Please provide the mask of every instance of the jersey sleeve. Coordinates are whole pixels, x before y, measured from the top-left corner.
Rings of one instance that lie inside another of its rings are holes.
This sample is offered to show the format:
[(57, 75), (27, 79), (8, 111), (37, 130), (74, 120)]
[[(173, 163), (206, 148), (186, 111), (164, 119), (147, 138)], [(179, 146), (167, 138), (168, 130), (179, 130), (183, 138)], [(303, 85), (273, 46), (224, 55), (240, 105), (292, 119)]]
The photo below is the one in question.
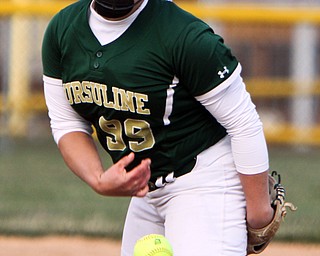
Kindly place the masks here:
[(190, 93), (194, 96), (202, 95), (218, 86), (230, 77), (238, 65), (237, 59), (232, 55), (231, 51), (224, 43), (223, 39), (218, 35), (216, 35), (208, 25), (200, 21), (197, 21), (190, 24), (182, 33), (176, 43), (174, 55), (176, 72), (179, 79), (187, 88)]
[(93, 132), (90, 123), (81, 117), (70, 105), (66, 99), (62, 85), (62, 81), (60, 79), (56, 79), (49, 77), (43, 76), (44, 86), (44, 92), (46, 103), (48, 109), (48, 113), (50, 120), (50, 124), (53, 137), (57, 145), (61, 137), (68, 133), (77, 131), (86, 133), (90, 136)]
[(42, 56), (43, 74), (46, 76), (54, 78), (61, 79), (62, 77), (62, 68), (60, 64), (61, 62), (61, 53), (59, 45), (59, 39), (57, 31), (58, 31), (58, 20), (59, 16), (57, 14), (50, 22), (45, 32), (45, 33), (42, 44)]
[[(244, 83), (240, 74), (241, 65), (232, 77), (227, 80), (228, 87), (219, 85), (219, 88), (214, 89), (210, 92), (195, 98), (216, 118), (216, 120), (226, 128), (227, 132), (231, 139), (232, 151), (236, 167), (239, 173), (250, 175), (260, 173), (268, 170), (269, 166), (268, 150), (263, 131), (263, 125), (256, 110), (256, 108), (251, 99), (250, 95), (247, 91)], [(221, 91), (220, 87), (224, 88)]]

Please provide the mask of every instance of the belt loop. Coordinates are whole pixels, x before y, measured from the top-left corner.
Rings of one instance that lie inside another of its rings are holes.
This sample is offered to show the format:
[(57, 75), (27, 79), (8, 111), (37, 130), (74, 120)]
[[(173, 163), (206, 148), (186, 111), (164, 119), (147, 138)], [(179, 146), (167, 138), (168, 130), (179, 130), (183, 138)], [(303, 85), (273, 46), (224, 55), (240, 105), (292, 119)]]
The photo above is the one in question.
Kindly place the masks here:
[(174, 176), (174, 172), (169, 173), (166, 177), (165, 180), (167, 183), (171, 183), (175, 181), (176, 178)]
[(150, 180), (148, 184), (149, 186), (149, 191), (153, 191), (157, 189), (158, 188), (164, 187), (167, 183), (171, 183), (175, 181), (174, 172), (170, 172), (166, 177), (163, 176), (159, 176), (154, 183), (151, 181)]
[(161, 177), (158, 177), (155, 183), (155, 186), (159, 188), (162, 187), (164, 187), (166, 185), (163, 181), (163, 176), (159, 176)]

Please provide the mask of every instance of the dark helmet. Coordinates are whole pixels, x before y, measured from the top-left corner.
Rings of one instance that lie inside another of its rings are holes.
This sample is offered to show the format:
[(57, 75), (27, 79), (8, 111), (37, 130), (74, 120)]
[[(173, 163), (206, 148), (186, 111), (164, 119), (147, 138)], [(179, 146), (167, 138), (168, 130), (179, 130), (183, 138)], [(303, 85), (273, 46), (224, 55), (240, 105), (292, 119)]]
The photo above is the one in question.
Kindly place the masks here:
[(105, 17), (110, 18), (118, 18), (124, 16), (130, 12), (136, 4), (137, 4), (143, 0), (139, 0), (135, 3), (134, 0), (95, 0), (95, 5), (94, 7), (98, 14)]

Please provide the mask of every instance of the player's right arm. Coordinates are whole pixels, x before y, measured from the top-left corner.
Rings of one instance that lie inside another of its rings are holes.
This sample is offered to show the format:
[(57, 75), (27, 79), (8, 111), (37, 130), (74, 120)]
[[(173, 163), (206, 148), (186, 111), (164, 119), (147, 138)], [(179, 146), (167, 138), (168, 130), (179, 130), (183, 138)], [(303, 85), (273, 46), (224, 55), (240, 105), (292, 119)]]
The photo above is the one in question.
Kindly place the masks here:
[(126, 156), (106, 170), (104, 169), (97, 150), (91, 135), (92, 131), (90, 123), (77, 114), (69, 104), (65, 96), (62, 84), (62, 69), (60, 65), (61, 56), (60, 52), (59, 45), (55, 31), (57, 31), (57, 16), (48, 27), (43, 41), (42, 52), (42, 58), (44, 74), (44, 86), (45, 98), (49, 113), (51, 127), (54, 139), (58, 146), (63, 158), (67, 165), (73, 172), (90, 186), (93, 190), (102, 195), (109, 196), (144, 196), (148, 191), (147, 183), (150, 177), (150, 159), (144, 160), (129, 172), (125, 170), (126, 166), (132, 162), (134, 158), (133, 154)]
[(105, 171), (103, 167), (93, 139), (88, 134), (81, 132), (71, 132), (66, 134), (59, 140), (58, 147), (68, 167), (94, 190), (101, 195), (110, 196), (136, 196), (141, 197), (145, 196), (148, 191), (148, 186), (147, 184), (150, 177), (150, 159), (141, 160), (143, 161), (129, 172), (126, 171), (125, 167), (134, 160), (134, 152), (124, 157)]
[(125, 167), (132, 162), (134, 158), (133, 154), (126, 156), (106, 170), (103, 167), (97, 150), (91, 135), (92, 131), (90, 124), (75, 112), (69, 104), (64, 94), (64, 90), (62, 86), (62, 80), (44, 76), (44, 89), (46, 102), (48, 109), (51, 127), (54, 138), (58, 146), (64, 160), (69, 168), (99, 194), (107, 196), (144, 196), (148, 191), (147, 183), (150, 177), (150, 159), (144, 160), (127, 174)]
[(92, 130), (90, 124), (75, 112), (69, 104), (64, 94), (61, 80), (45, 77), (44, 78), (44, 87), (46, 103), (49, 111), (50, 120), (53, 136), (56, 142), (64, 160), (67, 165), (73, 172), (90, 186), (93, 190), (102, 195), (109, 196), (144, 196), (148, 191), (147, 183), (150, 177), (150, 160), (148, 159), (142, 161), (138, 166), (127, 173), (125, 167), (133, 161), (134, 157), (133, 153), (123, 158), (107, 170), (104, 169), (91, 134)]

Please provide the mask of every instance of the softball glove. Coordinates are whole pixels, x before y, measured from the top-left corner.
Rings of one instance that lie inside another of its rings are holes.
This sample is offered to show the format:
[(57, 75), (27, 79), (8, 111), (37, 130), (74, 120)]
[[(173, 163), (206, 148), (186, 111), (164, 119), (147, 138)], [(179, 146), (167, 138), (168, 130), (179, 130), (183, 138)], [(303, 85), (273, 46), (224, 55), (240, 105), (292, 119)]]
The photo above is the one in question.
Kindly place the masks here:
[[(262, 252), (268, 245), (275, 235), (279, 228), (281, 223), (284, 219), (287, 213), (286, 207), (289, 207), (291, 211), (295, 211), (297, 208), (291, 203), (285, 201), (285, 190), (281, 182), (281, 177), (277, 172), (273, 171), (269, 177), (269, 190), (271, 205), (274, 210), (274, 216), (272, 220), (266, 227), (257, 229), (252, 228), (249, 226), (247, 227), (248, 231), (248, 236), (247, 255), (252, 254), (258, 254)], [(278, 176), (278, 181), (273, 177)]]

